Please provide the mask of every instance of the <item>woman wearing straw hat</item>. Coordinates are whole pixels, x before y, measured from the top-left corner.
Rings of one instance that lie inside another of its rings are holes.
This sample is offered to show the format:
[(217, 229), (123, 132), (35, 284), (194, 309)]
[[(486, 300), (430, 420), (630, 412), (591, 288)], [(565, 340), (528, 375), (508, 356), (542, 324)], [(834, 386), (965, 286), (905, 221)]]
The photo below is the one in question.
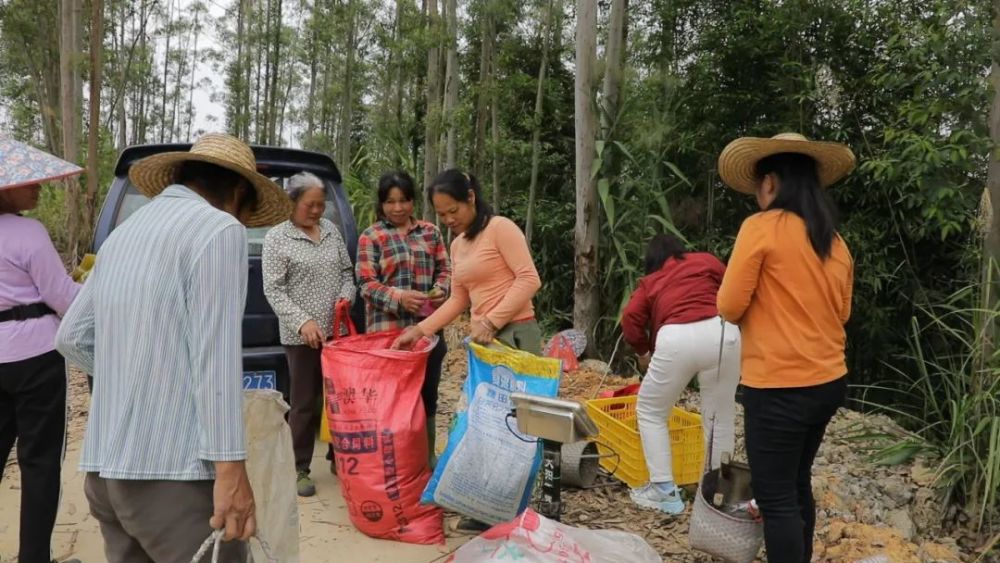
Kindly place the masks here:
[[(245, 468), (246, 442), (243, 417), (241, 328), (247, 288), (247, 226), (269, 226), (288, 218), (292, 203), (277, 185), (256, 171), (255, 155), (247, 144), (225, 134), (205, 134), (187, 151), (167, 152), (145, 158), (132, 166), (128, 177), (140, 192), (153, 199), (115, 229), (99, 250), (94, 269), (76, 301), (67, 312), (57, 337), (58, 348), (71, 361), (94, 375), (94, 389), (79, 468), (86, 473), (85, 490), (92, 515), (100, 522), (108, 562), (113, 563), (140, 561), (188, 563), (212, 528), (225, 529), (225, 540), (247, 539), (256, 531), (254, 500)], [(222, 547), (220, 561), (235, 563), (245, 561), (246, 543), (228, 540)]]
[(278, 316), (281, 342), (288, 358), (290, 385), (290, 409), (288, 419), (294, 446), (298, 495), (306, 497), (315, 495), (315, 484), (309, 476), (316, 434), (320, 425), (320, 415), (315, 407), (322, 397), (323, 387), (321, 360), (322, 345), (334, 335), (333, 316), (336, 303), (342, 299), (352, 303), (356, 293), (352, 263), (342, 236), (334, 224), (323, 217), (326, 207), (326, 187), (320, 178), (308, 172), (303, 172), (288, 178), (286, 191), (294, 207), (289, 219), (269, 231), (265, 237), (262, 258), (263, 287), (266, 298)]
[(795, 133), (783, 133), (771, 138), (740, 138), (730, 143), (719, 156), (719, 173), (725, 183), (739, 192), (754, 195), (761, 211), (743, 221), (718, 296), (718, 310), (725, 319), (739, 325), (742, 331), (742, 376), (746, 442), (754, 494), (763, 516), (768, 561), (778, 563), (810, 562), (816, 511), (811, 489), (811, 468), (829, 420), (846, 399), (845, 324), (851, 312), (853, 261), (844, 239), (838, 234), (836, 208), (825, 190), (853, 170), (856, 161), (850, 149), (842, 144), (811, 141)]
[(81, 288), (68, 275), (44, 226), (36, 220), (24, 217), (19, 213), (34, 209), (38, 203), (41, 183), (80, 174), (83, 170), (75, 165), (13, 140), (0, 139), (0, 252), (0, 353), (0, 475), (16, 439), (22, 486), (18, 561), (26, 563), (49, 563), (51, 537), (58, 509), (66, 424), (67, 383), (64, 358), (55, 349), (55, 336), (61, 319)]

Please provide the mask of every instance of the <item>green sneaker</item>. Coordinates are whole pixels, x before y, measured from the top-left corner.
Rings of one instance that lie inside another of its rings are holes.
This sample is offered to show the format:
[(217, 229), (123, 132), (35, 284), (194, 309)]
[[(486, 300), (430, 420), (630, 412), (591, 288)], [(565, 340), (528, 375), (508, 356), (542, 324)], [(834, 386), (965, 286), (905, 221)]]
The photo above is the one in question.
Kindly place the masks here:
[(316, 491), (314, 482), (309, 476), (308, 471), (299, 471), (297, 479), (297, 495), (303, 497), (309, 497), (314, 496)]

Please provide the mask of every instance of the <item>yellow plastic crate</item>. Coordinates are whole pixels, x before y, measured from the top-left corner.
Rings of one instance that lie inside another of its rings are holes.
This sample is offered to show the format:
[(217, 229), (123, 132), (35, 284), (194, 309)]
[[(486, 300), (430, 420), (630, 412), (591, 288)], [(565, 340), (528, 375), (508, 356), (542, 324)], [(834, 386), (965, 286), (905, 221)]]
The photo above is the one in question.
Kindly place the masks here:
[[(601, 458), (600, 465), (631, 487), (635, 488), (648, 482), (649, 475), (638, 429), (636, 410), (636, 395), (586, 401), (587, 412), (600, 430), (598, 448), (601, 454), (611, 454), (609, 447), (620, 456), (612, 455)], [(668, 423), (671, 447), (674, 482), (679, 485), (696, 484), (702, 475), (705, 444), (700, 415), (674, 407)]]

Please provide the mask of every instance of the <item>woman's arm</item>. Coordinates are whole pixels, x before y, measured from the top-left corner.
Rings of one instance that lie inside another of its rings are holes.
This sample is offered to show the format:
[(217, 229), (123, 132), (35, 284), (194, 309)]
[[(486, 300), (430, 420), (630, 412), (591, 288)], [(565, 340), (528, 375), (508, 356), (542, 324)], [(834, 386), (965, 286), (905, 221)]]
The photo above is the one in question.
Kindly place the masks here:
[(42, 301), (60, 316), (65, 314), (82, 287), (73, 281), (64, 268), (62, 261), (52, 243), (47, 231), (41, 224), (32, 221), (29, 228), (37, 231), (25, 233), (29, 247), (26, 254), (28, 273), (38, 290)]
[(358, 283), (362, 297), (376, 309), (396, 315), (402, 315), (401, 290), (382, 284), (381, 257), (381, 245), (368, 234), (362, 234), (358, 242), (358, 251), (356, 271)]
[(842, 324), (846, 324), (851, 315), (852, 309), (853, 283), (854, 279), (854, 262), (852, 257), (848, 256), (849, 264), (848, 275), (845, 283), (843, 299), (840, 314), (840, 320)]
[(732, 254), (718, 293), (717, 302), (719, 313), (726, 321), (736, 324), (741, 320), (749, 305), (758, 284), (760, 272), (767, 249), (767, 241), (754, 216), (750, 216), (743, 224), (737, 236)]
[(334, 243), (336, 247), (337, 257), (337, 261), (340, 266), (338, 273), (338, 288), (339, 286), (338, 298), (354, 303), (357, 293), (357, 289), (354, 282), (354, 268), (345, 243), (338, 230), (332, 223), (330, 227), (335, 238)]
[(66, 359), (70, 363), (77, 366), (87, 373), (94, 374), (95, 336), (95, 314), (93, 300), (96, 270), (95, 264), (95, 272), (91, 274), (88, 281), (65, 313), (56, 335), (55, 344), (57, 349)]
[(503, 328), (521, 311), (529, 304), (542, 285), (524, 235), (518, 226), (508, 219), (498, 217), (493, 219), (496, 223), (494, 227), (494, 240), (498, 251), (514, 275), (515, 279), (506, 294), (497, 306), (485, 315), (488, 321), (497, 328)]
[(451, 263), (440, 231), (433, 226), (435, 246), (434, 251), (435, 273), (435, 281), (434, 286), (439, 288), (447, 294), (450, 290), (452, 271)]
[(453, 321), (460, 315), (468, 309), (470, 305), (470, 300), (467, 288), (457, 283), (453, 283), (450, 297), (430, 316), (422, 321), (417, 325), (425, 336), (429, 336), (437, 332)]
[(622, 313), (621, 326), (624, 339), (638, 355), (643, 355), (651, 351), (650, 339), (648, 328), (650, 317), (650, 306), (645, 285), (641, 278), (635, 290), (632, 294)]

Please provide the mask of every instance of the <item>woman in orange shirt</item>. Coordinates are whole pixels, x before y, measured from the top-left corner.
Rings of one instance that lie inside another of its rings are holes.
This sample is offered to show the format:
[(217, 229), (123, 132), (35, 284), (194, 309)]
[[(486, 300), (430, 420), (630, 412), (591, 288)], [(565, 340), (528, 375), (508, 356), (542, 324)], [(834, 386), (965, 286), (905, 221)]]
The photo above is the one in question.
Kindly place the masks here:
[(467, 310), (471, 311), (471, 337), (477, 343), (488, 344), (498, 337), (521, 350), (541, 354), (541, 331), (535, 319), (532, 298), (542, 286), (523, 233), (513, 221), (496, 215), (483, 197), (477, 179), (456, 169), (441, 172), (429, 188), (428, 194), (442, 223), (448, 227), (456, 237), (451, 244), (452, 273), (452, 293), (446, 302), (430, 316), (401, 335), (393, 345), (397, 348), (410, 346), (422, 337), (434, 334)]
[[(451, 295), (440, 308), (427, 318), (406, 330), (393, 344), (393, 348), (409, 348), (422, 337), (433, 335), (468, 309), (471, 313), (471, 339), (477, 343), (488, 344), (497, 338), (527, 352), (541, 355), (541, 330), (535, 319), (532, 298), (542, 286), (523, 233), (513, 221), (496, 215), (483, 197), (476, 177), (451, 168), (438, 175), (428, 190), (428, 195), (441, 221), (456, 236), (451, 244), (452, 276)], [(464, 516), (458, 523), (456, 532), (478, 533), (490, 527), (486, 524)]]
[(854, 154), (845, 145), (810, 141), (798, 134), (786, 133), (770, 138), (739, 138), (728, 145), (719, 156), (719, 172), (724, 182), (737, 191), (755, 195), (761, 212), (748, 217), (741, 227), (717, 298), (720, 316), (740, 326), (742, 333), (742, 376), (746, 442), (754, 494), (763, 516), (768, 560), (774, 563), (810, 562), (816, 510), (811, 489), (811, 468), (829, 420), (846, 399), (845, 324), (850, 314), (854, 264), (846, 244), (837, 231), (836, 208), (824, 189), (848, 174), (855, 166)]

